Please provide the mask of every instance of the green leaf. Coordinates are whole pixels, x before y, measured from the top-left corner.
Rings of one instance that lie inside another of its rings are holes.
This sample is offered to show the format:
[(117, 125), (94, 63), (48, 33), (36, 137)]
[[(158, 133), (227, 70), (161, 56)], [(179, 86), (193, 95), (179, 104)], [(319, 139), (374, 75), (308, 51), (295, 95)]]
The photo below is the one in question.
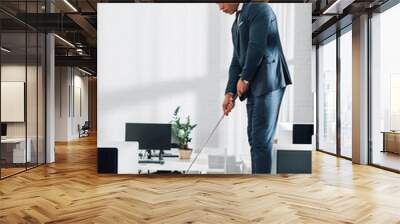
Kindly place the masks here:
[(174, 116), (177, 116), (179, 112), (180, 108), (180, 106), (179, 106), (175, 109), (174, 114)]

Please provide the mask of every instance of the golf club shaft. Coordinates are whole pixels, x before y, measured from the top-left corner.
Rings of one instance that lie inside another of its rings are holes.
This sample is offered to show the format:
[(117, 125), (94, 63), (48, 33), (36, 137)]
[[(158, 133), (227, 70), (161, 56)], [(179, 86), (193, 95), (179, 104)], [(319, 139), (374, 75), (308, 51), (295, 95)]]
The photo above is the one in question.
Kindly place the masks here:
[[(194, 159), (193, 159), (185, 173), (188, 174), (190, 170), (193, 165), (197, 160), (199, 156), (203, 150), (207, 145), (211, 138), (214, 134), (217, 129), (224, 118), (225, 116), (225, 114), (222, 114), (222, 115), (215, 126), (214, 127), (204, 143), (203, 144), (199, 151), (196, 155)], [(236, 94), (233, 98), (233, 104), (238, 96)]]

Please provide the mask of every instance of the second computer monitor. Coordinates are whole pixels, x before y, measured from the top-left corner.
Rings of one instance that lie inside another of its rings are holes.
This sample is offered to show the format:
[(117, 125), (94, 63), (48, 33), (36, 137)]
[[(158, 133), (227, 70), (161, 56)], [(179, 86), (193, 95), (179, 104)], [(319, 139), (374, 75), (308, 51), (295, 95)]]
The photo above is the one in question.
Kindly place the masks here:
[(126, 134), (125, 141), (137, 141), (139, 144), (139, 149), (144, 150), (171, 150), (171, 124), (151, 123), (126, 123), (126, 131), (125, 129)]

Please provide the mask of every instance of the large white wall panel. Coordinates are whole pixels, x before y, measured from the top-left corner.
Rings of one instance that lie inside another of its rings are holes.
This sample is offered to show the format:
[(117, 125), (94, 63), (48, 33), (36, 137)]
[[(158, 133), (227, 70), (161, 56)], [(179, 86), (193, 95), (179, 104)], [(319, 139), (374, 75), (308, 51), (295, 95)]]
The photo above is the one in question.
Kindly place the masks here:
[(25, 89), (25, 82), (1, 82), (1, 122), (25, 122), (24, 114), (25, 110), (24, 111)]
[[(105, 146), (112, 142), (122, 142), (125, 138), (125, 122), (169, 122), (176, 106), (182, 106), (182, 113), (186, 115), (190, 114), (198, 125), (193, 134), (193, 147), (199, 146), (205, 139), (221, 115), (221, 105), (228, 75), (228, 69), (232, 54), (231, 29), (234, 17), (220, 12), (216, 4), (118, 4), (107, 3), (98, 5), (98, 146)], [(288, 91), (284, 104), (285, 112), (284, 121), (295, 122), (297, 117), (302, 122), (313, 122), (313, 100), (311, 88), (311, 4), (272, 4), (277, 15), (282, 41), (294, 80), (300, 83), (299, 87)], [(249, 150), (246, 132), (247, 121), (245, 103), (238, 103), (232, 115), (227, 118), (209, 144), (212, 147), (227, 148), (228, 153), (248, 160)], [(297, 106), (303, 114), (292, 115)]]

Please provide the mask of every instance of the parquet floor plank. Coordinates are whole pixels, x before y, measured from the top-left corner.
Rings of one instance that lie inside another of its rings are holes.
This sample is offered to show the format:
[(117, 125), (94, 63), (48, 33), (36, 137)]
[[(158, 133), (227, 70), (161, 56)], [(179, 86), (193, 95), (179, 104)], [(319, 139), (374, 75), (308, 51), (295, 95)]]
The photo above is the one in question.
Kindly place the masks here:
[(42, 166), (0, 181), (0, 223), (165, 223), (316, 223), (400, 223), (400, 175), (372, 167), (353, 164), (349, 161), (337, 158), (318, 152), (313, 152), (313, 175), (283, 175), (275, 176), (267, 175), (245, 176), (240, 175), (230, 176), (145, 176), (96, 174), (96, 140), (94, 136), (77, 141), (56, 144), (56, 163)]

